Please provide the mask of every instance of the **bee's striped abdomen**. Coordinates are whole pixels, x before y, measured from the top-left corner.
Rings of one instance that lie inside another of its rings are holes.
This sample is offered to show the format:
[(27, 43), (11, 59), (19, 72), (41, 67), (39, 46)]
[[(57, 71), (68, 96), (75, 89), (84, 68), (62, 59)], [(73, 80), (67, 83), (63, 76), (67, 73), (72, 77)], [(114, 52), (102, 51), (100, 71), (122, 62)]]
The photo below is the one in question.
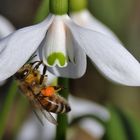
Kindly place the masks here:
[(57, 95), (53, 95), (55, 96), (46, 97), (42, 97), (40, 100), (41, 103), (44, 108), (45, 109), (49, 112), (52, 112), (57, 114), (58, 113), (65, 113), (70, 111), (71, 110), (70, 107), (66, 101), (61, 97)]

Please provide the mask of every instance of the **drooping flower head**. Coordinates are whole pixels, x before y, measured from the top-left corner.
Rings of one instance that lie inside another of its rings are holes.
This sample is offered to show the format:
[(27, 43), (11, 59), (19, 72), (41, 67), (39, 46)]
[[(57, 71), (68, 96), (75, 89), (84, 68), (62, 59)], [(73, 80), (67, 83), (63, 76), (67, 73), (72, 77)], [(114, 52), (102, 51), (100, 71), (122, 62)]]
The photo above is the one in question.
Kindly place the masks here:
[(139, 73), (140, 69), (140, 65), (138, 61), (132, 56), (114, 36), (104, 31), (99, 23), (96, 23), (96, 26), (92, 25), (92, 29), (86, 26), (88, 25), (80, 25), (80, 23), (76, 23), (67, 15), (68, 9), (68, 0), (51, 0), (50, 3), (51, 7), (50, 8), (51, 13), (49, 15), (45, 20), (38, 24), (20, 29), (10, 35), (2, 40), (1, 39), (0, 46), (0, 80), (4, 80), (14, 74), (30, 57), (35, 51), (39, 51), (40, 58), (48, 67), (49, 71), (57, 76), (73, 78), (77, 78), (82, 76), (86, 70), (86, 55), (90, 58), (93, 63), (105, 77), (117, 83), (134, 86), (140, 86), (140, 75)]

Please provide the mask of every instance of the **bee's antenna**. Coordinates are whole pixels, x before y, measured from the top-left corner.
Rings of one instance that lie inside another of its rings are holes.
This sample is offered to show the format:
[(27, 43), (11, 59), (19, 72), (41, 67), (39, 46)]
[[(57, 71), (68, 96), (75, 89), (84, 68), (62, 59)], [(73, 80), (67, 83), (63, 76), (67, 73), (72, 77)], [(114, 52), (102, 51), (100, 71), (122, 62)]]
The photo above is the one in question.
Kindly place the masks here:
[(29, 59), (32, 59), (38, 55), (36, 54), (30, 57), (32, 58)]
[(32, 55), (27, 62), (27, 63), (31, 61), (31, 60), (37, 56), (37, 54), (33, 55)]

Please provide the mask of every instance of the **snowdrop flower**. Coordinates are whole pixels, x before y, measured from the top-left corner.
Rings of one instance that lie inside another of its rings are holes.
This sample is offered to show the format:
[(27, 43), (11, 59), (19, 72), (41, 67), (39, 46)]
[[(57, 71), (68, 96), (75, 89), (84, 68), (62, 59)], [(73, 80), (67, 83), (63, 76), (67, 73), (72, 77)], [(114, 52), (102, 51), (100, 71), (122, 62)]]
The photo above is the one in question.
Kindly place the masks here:
[[(50, 8), (51, 13), (45, 20), (38, 24), (20, 29), (13, 33), (8, 36), (0, 41), (0, 81), (5, 79), (16, 73), (17, 70), (21, 68), (23, 64), (27, 62), (27, 61), (34, 52), (38, 50), (40, 55), (40, 57), (47, 66), (49, 71), (57, 76), (73, 78), (77, 78), (82, 76), (86, 70), (86, 55), (90, 58), (93, 63), (105, 77), (117, 83), (125, 85), (134, 86), (140, 86), (140, 65), (138, 61), (126, 50), (120, 42), (106, 34), (98, 31), (85, 28), (73, 22), (73, 21), (67, 14), (67, 8), (66, 4), (69, 1), (63, 0), (50, 0), (51, 10)], [(54, 9), (57, 7), (59, 9)]]
[[(13, 26), (6, 18), (1, 15), (0, 16), (0, 39), (4, 37), (13, 32), (15, 28)], [(0, 82), (0, 86), (4, 84), (5, 82), (5, 80)]]

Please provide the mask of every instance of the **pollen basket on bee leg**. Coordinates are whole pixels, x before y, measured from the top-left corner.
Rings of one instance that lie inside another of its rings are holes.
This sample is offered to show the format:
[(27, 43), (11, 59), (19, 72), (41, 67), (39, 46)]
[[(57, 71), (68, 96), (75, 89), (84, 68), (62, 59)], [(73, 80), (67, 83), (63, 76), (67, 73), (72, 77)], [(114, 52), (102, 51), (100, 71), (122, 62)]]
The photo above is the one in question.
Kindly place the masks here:
[(51, 96), (57, 92), (55, 91), (54, 87), (50, 86), (47, 87), (42, 89), (41, 91), (42, 95), (47, 96)]

